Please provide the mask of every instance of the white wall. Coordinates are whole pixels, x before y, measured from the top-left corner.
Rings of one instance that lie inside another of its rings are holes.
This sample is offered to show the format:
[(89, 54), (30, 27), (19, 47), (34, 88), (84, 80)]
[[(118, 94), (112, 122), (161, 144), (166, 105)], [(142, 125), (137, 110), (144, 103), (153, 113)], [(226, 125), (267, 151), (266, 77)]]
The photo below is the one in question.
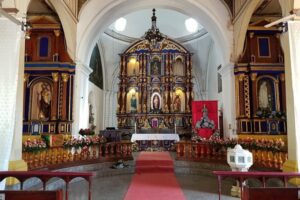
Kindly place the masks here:
[(89, 94), (92, 92), (91, 98), (94, 98), (89, 100), (92, 104), (93, 105), (94, 121), (96, 128), (95, 130), (97, 134), (98, 132), (99, 134), (99, 130), (103, 130), (105, 128), (104, 125), (104, 109), (103, 109), (105, 105), (104, 102), (104, 91), (102, 90), (94, 84), (90, 82), (89, 83)]

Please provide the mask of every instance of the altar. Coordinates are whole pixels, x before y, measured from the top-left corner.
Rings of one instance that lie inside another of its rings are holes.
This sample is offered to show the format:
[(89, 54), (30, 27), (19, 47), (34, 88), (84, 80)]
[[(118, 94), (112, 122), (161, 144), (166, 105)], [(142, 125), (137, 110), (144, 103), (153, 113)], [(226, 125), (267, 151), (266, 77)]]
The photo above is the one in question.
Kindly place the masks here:
[(152, 150), (160, 150), (158, 149), (167, 150), (171, 150), (173, 144), (176, 142), (180, 141), (179, 135), (174, 133), (164, 133), (166, 134), (160, 133), (134, 133), (131, 138), (131, 142), (137, 142), (140, 151), (141, 150), (146, 150), (150, 148)]

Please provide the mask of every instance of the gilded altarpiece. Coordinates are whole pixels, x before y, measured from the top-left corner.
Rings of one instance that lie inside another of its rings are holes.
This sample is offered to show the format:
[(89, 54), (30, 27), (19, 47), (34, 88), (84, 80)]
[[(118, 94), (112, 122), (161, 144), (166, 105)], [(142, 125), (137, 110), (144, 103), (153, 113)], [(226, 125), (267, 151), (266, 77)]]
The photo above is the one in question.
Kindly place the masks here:
[(65, 134), (70, 134), (72, 125), (73, 99), (73, 89), (75, 69), (75, 65), (67, 53), (64, 34), (60, 23), (55, 16), (31, 16), (29, 22), (32, 26), (31, 31), (26, 32), (27, 38), (25, 46), (25, 68), (24, 83), (23, 126), (23, 135), (33, 135), (56, 134), (60, 133)]
[(118, 119), (118, 128), (128, 128), (147, 129), (160, 131), (164, 132), (169, 130), (174, 132), (176, 126), (178, 132), (190, 132), (191, 128), (191, 103), (193, 98), (192, 67), (191, 58), (192, 54), (186, 50), (183, 46), (168, 38), (165, 38), (154, 46), (150, 45), (147, 40), (141, 40), (131, 45), (125, 52), (121, 54), (121, 58), (119, 80), (120, 78), (119, 86), (117, 115)]
[(238, 134), (276, 135), (286, 135), (286, 109), (285, 76), (283, 54), (280, 44), (280, 33), (275, 29), (267, 30), (262, 26), (267, 22), (261, 22), (261, 24), (255, 24), (255, 27), (249, 26), (247, 33), (244, 52), (239, 61), (235, 67), (235, 73), (236, 103)]

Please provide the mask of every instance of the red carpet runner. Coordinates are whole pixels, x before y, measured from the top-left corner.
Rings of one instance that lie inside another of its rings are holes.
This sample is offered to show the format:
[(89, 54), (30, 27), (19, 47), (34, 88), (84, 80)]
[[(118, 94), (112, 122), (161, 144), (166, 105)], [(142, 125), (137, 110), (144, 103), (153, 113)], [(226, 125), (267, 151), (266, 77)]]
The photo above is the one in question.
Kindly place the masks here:
[(141, 152), (138, 157), (136, 163), (136, 173), (132, 181), (128, 191), (125, 197), (125, 200), (185, 200), (184, 195), (178, 183), (174, 174), (173, 162), (168, 152)]

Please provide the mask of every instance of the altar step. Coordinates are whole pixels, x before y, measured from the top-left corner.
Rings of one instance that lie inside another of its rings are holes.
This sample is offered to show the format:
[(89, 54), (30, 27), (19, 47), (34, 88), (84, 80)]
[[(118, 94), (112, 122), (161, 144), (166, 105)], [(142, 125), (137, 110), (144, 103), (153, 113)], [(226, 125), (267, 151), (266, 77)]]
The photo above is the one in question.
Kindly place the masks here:
[(141, 152), (136, 161), (136, 173), (166, 173), (171, 172), (169, 173), (174, 173), (174, 168), (173, 161), (169, 153), (167, 152)]
[(174, 173), (174, 170), (173, 166), (162, 166), (154, 165), (150, 165), (148, 166), (137, 166), (135, 170), (135, 171), (137, 174), (144, 173)]

